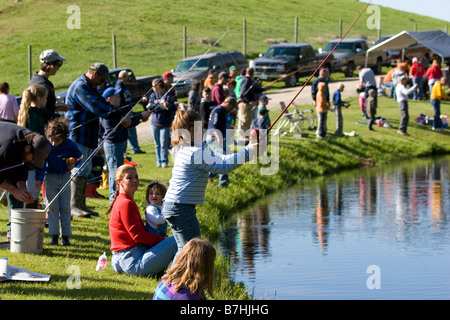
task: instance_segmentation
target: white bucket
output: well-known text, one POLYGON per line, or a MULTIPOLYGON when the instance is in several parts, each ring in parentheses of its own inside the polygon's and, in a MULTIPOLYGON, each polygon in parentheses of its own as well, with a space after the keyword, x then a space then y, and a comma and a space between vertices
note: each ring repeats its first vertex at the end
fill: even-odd
POLYGON ((11 242, 10 251, 14 253, 23 253, 42 254, 43 250, 45 219, 46 213, 44 210, 32 209, 11 209, 11 242))

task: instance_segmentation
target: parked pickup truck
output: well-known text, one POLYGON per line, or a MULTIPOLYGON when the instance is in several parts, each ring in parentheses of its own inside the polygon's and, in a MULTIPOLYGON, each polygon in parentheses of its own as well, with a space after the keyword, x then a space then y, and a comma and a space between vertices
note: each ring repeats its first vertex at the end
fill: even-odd
MULTIPOLYGON (((310 75, 320 64, 326 56, 326 54, 316 54, 311 45, 303 43, 283 43, 273 45, 268 49, 264 55, 260 54, 260 58, 254 60, 250 64, 255 70, 255 78, 271 81, 279 79, 284 77, 284 81, 287 87, 295 86, 300 76, 305 75, 310 75)), ((335 60, 332 54, 323 66, 331 72, 335 60)))
MULTIPOLYGON (((134 104, 140 101, 142 97, 149 95, 149 90, 152 88, 152 80, 161 76, 142 76, 136 77, 134 73, 131 69, 127 68, 114 68, 109 70, 109 78, 98 90, 101 94, 106 88, 115 86, 119 74, 122 70, 126 70, 131 73, 131 80, 127 84, 131 94, 132 98, 132 103, 134 104)), ((56 93, 57 104, 64 103, 67 91, 56 93)))
POLYGON ((208 75, 209 70, 214 70, 218 74, 223 71, 228 73, 230 66, 234 65, 238 72, 243 69, 248 67, 248 62, 245 56, 241 52, 235 51, 228 51, 224 52, 216 52, 188 57, 181 60, 177 67, 173 70, 174 79, 173 83, 177 97, 187 97, 191 88, 191 84, 196 80, 200 81, 202 84, 208 75))
MULTIPOLYGON (((333 67, 334 71, 341 71, 348 77, 352 77, 355 70, 358 65, 365 66, 366 58, 366 53, 368 49, 368 45, 365 39, 359 38, 350 38, 342 40, 341 42, 333 53, 335 58, 333 67)), ((380 74, 383 63, 384 52, 380 51, 378 52, 371 52, 368 57, 367 67, 372 68, 376 74, 380 74)), ((334 39, 327 43, 323 50, 319 49, 319 52, 328 53, 333 49, 340 40, 341 39, 334 39)))

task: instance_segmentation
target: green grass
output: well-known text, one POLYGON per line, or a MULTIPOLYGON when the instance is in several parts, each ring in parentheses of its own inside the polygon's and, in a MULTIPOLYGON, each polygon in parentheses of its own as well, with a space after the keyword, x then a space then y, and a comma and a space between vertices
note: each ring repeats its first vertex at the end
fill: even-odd
MULTIPOLYGON (((273 176, 260 175, 261 164, 246 164, 230 174, 231 185, 226 189, 219 189, 216 182, 207 184, 205 204, 199 206, 197 214, 201 224, 202 236, 214 242, 228 223, 234 220, 237 212, 268 194, 288 188, 293 185, 312 178, 359 167, 363 164, 384 165, 397 161, 407 161, 412 158, 450 153, 450 129, 440 133, 431 130, 429 126, 419 125, 413 120, 421 113, 433 116, 432 106, 426 101, 410 101, 410 120, 407 138, 396 133, 400 115, 397 103, 391 99, 379 98, 378 115, 388 120, 395 128, 375 127, 375 131, 369 132, 366 125, 355 123, 363 120, 356 98, 349 108, 343 110, 345 132, 357 131, 358 137, 336 137, 332 135, 336 117, 330 111, 328 119, 329 138, 318 140, 310 130, 310 137, 304 138, 282 137, 279 142, 279 171, 273 176)), ((108 264, 106 272, 95 272, 97 257, 105 251, 109 253, 109 235, 107 222, 102 215, 89 219, 76 219, 72 220, 73 234, 71 247, 49 247, 50 236, 46 235, 43 255, 13 254, 6 250, 0 250, 0 257, 9 256, 9 264, 52 275, 51 281, 44 284, 20 282, 1 283, 3 300, 16 299, 150 299, 159 279, 152 277, 134 277, 115 273, 108 264), (70 266, 79 267, 81 279, 81 289, 67 290, 67 282, 72 273, 70 266)), ((138 163, 138 171, 140 178, 140 187, 134 198, 143 212, 145 205, 145 186, 152 180, 158 180, 168 184, 171 176, 172 160, 168 168, 155 168, 155 157, 153 143, 141 145, 147 154, 133 155, 132 159, 138 163)), ((228 280, 229 271, 232 266, 224 257, 220 256, 217 261, 218 276, 216 294, 218 299, 249 299, 244 284, 228 280)), ((1 206, 0 211, 0 239, 5 239, 8 214, 6 207, 1 206)), ((107 209, 108 201, 104 199, 87 199, 87 204, 102 213, 107 209)), ((447 101, 441 105, 444 115, 448 109, 449 105, 447 101)), ((107 190, 99 190, 100 194, 107 195, 107 190)))
MULTIPOLYGON (((76 3, 81 8, 81 30, 70 30, 65 25, 70 15, 65 11, 74 2, 49 0, 37 1, 25 0, 18 3, 8 0, 0 0, 0 33, 2 81, 10 82, 12 94, 19 95, 27 85, 27 47, 31 44, 33 53, 33 70, 37 70, 39 53, 51 47, 68 59, 56 76, 51 78, 57 92, 65 89, 94 62, 101 61, 112 67, 111 36, 116 34, 118 67, 131 67, 137 75, 161 74, 165 71, 175 67, 182 56, 182 27, 186 25, 189 38, 187 55, 205 53, 211 47, 196 40, 203 38, 216 40, 228 30, 227 34, 213 51, 242 50, 242 20, 247 19, 247 57, 251 60, 270 46, 263 41, 269 38, 283 38, 293 42, 295 16, 299 17, 299 42, 307 42, 318 48, 339 34, 338 26, 339 18, 343 20, 344 32, 366 4, 351 0, 303 1, 230 1, 218 3, 202 0, 188 2, 182 1, 91 1, 81 0, 76 3)), ((261 165, 246 164, 230 174, 231 186, 226 189, 218 189, 215 182, 207 186, 206 203, 198 207, 198 214, 203 236, 214 242, 225 226, 235 217, 235 213, 267 194, 283 189, 310 178, 357 167, 367 162, 380 165, 395 161, 406 161, 411 158, 450 152, 449 129, 444 133, 432 132, 430 128, 415 124, 413 119, 421 113, 433 115, 432 106, 426 102, 410 102, 410 137, 396 135, 396 129, 375 128, 376 132, 368 132, 366 126, 354 123, 362 120, 356 97, 350 108, 344 110, 344 132, 356 131, 359 136, 338 138, 331 136, 327 139, 282 137, 280 141, 278 174, 270 176, 260 175, 261 165)), ((47 283, 10 282, 1 284, 1 298, 5 300, 70 299, 150 299, 159 280, 152 277, 135 277, 116 274, 109 265, 105 272, 95 272, 97 257, 109 248, 109 235, 107 221, 102 216, 89 219, 74 219, 72 225, 74 234, 71 247, 48 247, 50 239, 46 234, 43 255, 14 254, 0 249, 0 257, 9 256, 9 264, 52 275, 51 281, 47 283), (72 265, 80 269, 81 289, 68 289, 67 282, 73 274, 72 265)), ((447 22, 382 7, 382 34, 395 33, 412 28, 416 22, 419 30, 443 29, 447 22)), ((135 196, 138 204, 143 211, 145 187, 150 180, 158 180, 168 184, 171 176, 171 167, 156 169, 153 143, 141 145, 148 154, 131 157, 139 164, 140 189, 135 196)), ((221 299, 249 299, 244 286, 228 279, 230 264, 221 255, 216 261, 217 271, 216 298, 221 299)), ((387 118, 394 126, 398 126, 400 116, 397 104, 389 99, 381 98, 378 115, 387 118)), ((367 29, 365 19, 370 15, 363 15, 348 36, 366 36, 369 42, 376 39, 377 31, 367 29)), ((8 210, 0 206, 0 239, 5 239, 8 210)), ((87 204, 102 213, 108 208, 108 200, 88 199, 87 204)), ((335 116, 330 113, 328 121, 329 132, 333 132, 335 116)), ((447 112, 449 104, 442 104, 442 114, 447 112)), ((334 74, 332 79, 337 80, 340 74, 334 74)), ((105 196, 107 191, 99 190, 105 196)))
MULTIPOLYGON (((247 30, 246 55, 251 60, 268 48, 267 38, 294 41, 294 21, 298 16, 298 41, 309 43, 316 48, 323 47, 328 40, 339 36, 339 19, 342 19, 343 33, 347 30, 366 4, 351 0, 307 0, 277 1, 261 0, 214 2, 204 0, 186 1, 175 0, 158 2, 142 0, 130 1, 109 0, 93 1, 81 0, 76 2, 49 0, 37 1, 27 0, 17 3, 10 0, 0 0, 0 36, 2 81, 10 82, 12 95, 20 95, 28 84, 28 45, 32 46, 32 62, 34 71, 38 70, 38 56, 43 50, 52 48, 68 59, 56 76, 51 78, 57 92, 65 89, 94 62, 103 62, 112 68, 112 35, 116 35, 118 67, 131 67, 138 76, 160 74, 175 67, 183 56, 183 26, 186 26, 188 38, 187 56, 204 53, 209 49, 215 51, 234 50, 243 51, 243 20, 246 20, 247 30), (66 9, 75 3, 80 9, 80 29, 67 29, 67 21, 73 14, 66 9), (215 42, 226 32, 223 38, 214 49, 198 40, 206 38, 215 42)), ((418 30, 444 29, 448 22, 388 8, 381 7, 381 34, 390 34, 413 29, 416 22, 418 30)), ((377 39, 377 30, 368 29, 366 21, 372 14, 364 13, 347 37, 365 36, 371 42, 377 39)))

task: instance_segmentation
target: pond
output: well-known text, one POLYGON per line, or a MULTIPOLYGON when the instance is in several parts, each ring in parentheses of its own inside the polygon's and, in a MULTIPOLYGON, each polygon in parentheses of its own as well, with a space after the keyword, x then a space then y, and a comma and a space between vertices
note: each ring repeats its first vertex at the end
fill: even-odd
POLYGON ((231 259, 234 280, 243 282, 255 299, 297 300, 302 299, 450 299, 450 229, 449 225, 450 195, 449 156, 435 159, 416 160, 383 168, 366 168, 319 178, 269 196, 238 215, 217 244, 220 252, 231 259))

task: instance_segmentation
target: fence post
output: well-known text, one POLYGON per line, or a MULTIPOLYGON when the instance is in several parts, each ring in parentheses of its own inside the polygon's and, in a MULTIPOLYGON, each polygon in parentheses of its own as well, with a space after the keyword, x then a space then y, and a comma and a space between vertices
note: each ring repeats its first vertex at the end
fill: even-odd
POLYGON ((31 80, 32 74, 33 70, 32 72, 32 46, 30 45, 28 45, 28 72, 29 80, 31 80))
POLYGON ((448 25, 445 25, 445 33, 448 33, 448 25))
POLYGON ((414 32, 418 31, 417 30, 417 23, 414 23, 414 32))
POLYGON ((243 55, 246 56, 246 19, 243 19, 243 50, 242 48, 243 52, 243 55))
POLYGON ((187 54, 187 30, 186 26, 183 26, 183 59, 186 58, 187 54))
POLYGON ((116 46, 116 39, 114 33, 112 36, 112 46, 113 62, 113 68, 117 68, 117 63, 116 46))
POLYGON ((297 43, 298 41, 298 17, 295 17, 295 22, 294 37, 294 42, 297 43))
POLYGON ((342 19, 339 19, 339 38, 342 38, 342 19))

